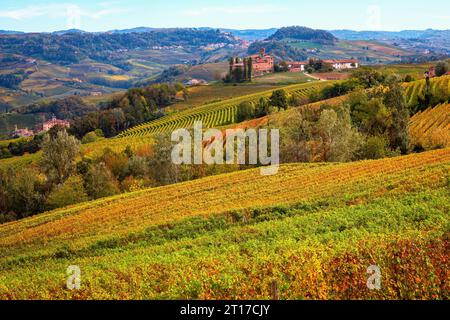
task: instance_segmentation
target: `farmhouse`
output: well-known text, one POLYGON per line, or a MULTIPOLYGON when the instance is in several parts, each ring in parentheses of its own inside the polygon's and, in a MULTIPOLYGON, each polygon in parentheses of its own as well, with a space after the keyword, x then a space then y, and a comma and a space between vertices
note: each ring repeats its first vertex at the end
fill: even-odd
POLYGON ((53 116, 51 120, 44 122, 43 125, 42 131, 45 132, 49 131, 52 128, 59 125, 60 126, 62 126, 68 128, 70 127, 70 125, 69 121, 64 120, 60 120, 53 116))
MULTIPOLYGON (((359 67, 359 64, 358 60, 351 59, 349 60, 323 60, 323 62, 330 65, 336 70, 340 70, 355 69, 359 67)), ((287 62, 287 67, 290 73, 291 72, 304 72, 309 64, 308 62, 287 62)))
POLYGON ((289 72, 301 72, 305 71, 305 69, 308 64, 307 62, 287 62, 287 65, 289 72))
POLYGON ((206 83, 206 81, 202 79, 191 79, 186 81, 185 80, 185 84, 188 86, 196 86, 205 85, 206 83))
POLYGON ((359 63, 358 60, 352 59, 348 59, 350 60, 324 60, 325 63, 332 65, 333 68, 337 70, 355 69, 359 67, 359 63))

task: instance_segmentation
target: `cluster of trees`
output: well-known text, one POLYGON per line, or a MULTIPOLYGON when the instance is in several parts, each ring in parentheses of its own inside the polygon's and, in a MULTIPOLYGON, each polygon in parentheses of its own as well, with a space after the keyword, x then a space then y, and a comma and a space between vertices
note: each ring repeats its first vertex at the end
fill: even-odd
POLYGON ((368 91, 361 89, 351 93, 347 101, 339 108, 323 105, 319 110, 298 108, 291 117, 281 124, 276 123, 271 126, 282 128, 280 153, 283 162, 345 162, 366 159, 375 159, 408 153, 410 149, 408 133, 409 112, 404 97, 402 88, 397 82, 378 90, 368 91))
POLYGON ((9 158, 15 156, 21 156, 27 153, 32 154, 37 152, 40 150, 40 146, 43 140, 43 135, 35 135, 32 139, 25 138, 10 142, 7 146, 0 148, 0 159, 9 158))
POLYGON ((290 27, 285 27, 280 29, 274 34, 267 39, 270 40, 280 40, 289 39, 305 41, 309 41, 318 43, 333 44, 337 40, 330 32, 323 30, 317 30, 305 27, 297 26, 290 27))
MULTIPOLYGON (((185 92, 185 87, 181 84, 177 83, 172 85, 164 84, 157 84, 142 88, 136 88, 130 89, 124 94, 118 97, 115 97, 112 101, 101 104, 99 110, 74 119, 71 124, 70 133, 81 139, 85 135, 100 128, 106 137, 111 137, 116 135, 120 132, 138 124, 156 119, 164 115, 163 107, 166 107, 176 101, 178 92, 185 92)), ((187 99, 187 95, 183 94, 183 98, 187 99)))
POLYGON ((59 119, 73 119, 84 115, 90 112, 96 111, 98 109, 93 105, 89 104, 79 97, 75 96, 71 96, 66 98, 56 100, 48 101, 43 101, 36 103, 17 109, 17 112, 24 114, 50 114, 55 116, 59 119))
POLYGON ((303 61, 307 59, 305 52, 290 45, 282 41, 276 41, 273 40, 269 41, 256 41, 251 44, 248 49, 248 55, 258 54, 262 48, 265 48, 266 52, 271 55, 277 60, 284 61, 303 61))
POLYGON ((223 80, 224 83, 239 83, 252 81, 253 71, 253 63, 252 58, 245 58, 241 59, 238 57, 231 57, 229 60, 229 71, 223 80))
POLYGON ((0 86, 1 86, 12 89, 18 89, 21 82, 25 80, 28 76, 23 70, 20 70, 15 73, 5 74, 0 74, 0 86))
POLYGON ((448 62, 446 61, 441 61, 437 63, 435 68, 436 76, 440 77, 446 74, 450 71, 450 67, 448 62))
POLYGON ((327 86, 321 90, 312 92, 309 96, 308 102, 315 102, 344 95, 358 89, 368 89, 383 85, 403 82, 403 79, 397 74, 386 72, 382 72, 369 68, 361 68, 352 72, 349 79, 327 86))
POLYGON ((121 152, 116 152, 108 148, 104 149, 103 153, 96 158, 84 157, 77 161, 80 155, 80 141, 67 133, 65 129, 61 128, 45 135, 42 141, 42 159, 36 167, 17 170, 12 169, 0 170, 0 223, 19 219, 45 211, 86 201, 114 195, 119 193, 135 191, 147 187, 160 186, 203 177, 209 175, 238 170, 241 166, 174 165, 171 160, 171 154, 173 145, 168 134, 160 135, 156 137, 153 145, 144 145, 135 150, 128 146, 121 152))
POLYGON ((298 101, 295 99, 300 98, 295 95, 288 96, 285 90, 279 89, 281 90, 275 90, 270 98, 262 97, 255 103, 250 101, 246 102, 242 102, 238 107, 236 118, 237 122, 245 121, 251 119, 263 117, 277 111, 284 110, 288 109, 289 106, 297 105, 298 101))
POLYGON ((333 71, 333 67, 331 64, 327 63, 320 59, 312 59, 312 58, 308 60, 308 64, 305 69, 308 73, 319 72, 329 72, 333 71))

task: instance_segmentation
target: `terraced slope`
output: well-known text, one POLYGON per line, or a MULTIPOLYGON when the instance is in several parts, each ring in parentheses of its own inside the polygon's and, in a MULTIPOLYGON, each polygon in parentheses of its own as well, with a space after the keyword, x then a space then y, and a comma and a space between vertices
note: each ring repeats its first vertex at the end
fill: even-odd
MULTIPOLYGON (((205 128, 219 127, 225 125, 235 122, 237 108, 241 102, 256 102, 262 97, 270 97, 273 91, 272 89, 261 93, 246 95, 241 97, 219 102, 209 104, 170 115, 157 120, 134 127, 120 134, 119 137, 138 136, 145 136, 157 133, 170 132, 179 128, 188 128, 192 127, 195 121, 202 121, 205 128)), ((306 97, 311 91, 319 89, 329 84, 331 82, 316 82, 318 83, 302 84, 284 87, 287 93, 297 93, 306 97)))
POLYGON ((418 143, 427 148, 450 146, 450 104, 442 104, 418 113, 411 118, 409 132, 414 143, 418 143))
POLYGON ((438 270, 449 254, 441 237, 449 220, 448 176, 450 168, 450 148, 397 158, 344 164, 284 165, 277 176, 259 176, 259 170, 250 170, 152 189, 78 205, 0 226, 0 298, 244 298, 270 298, 270 284, 274 278, 279 281, 282 296, 288 298, 344 298, 356 293, 374 298, 431 297, 446 297, 445 287, 428 288, 434 281, 429 272, 440 278, 447 277, 438 270), (366 266, 376 263, 386 263, 386 290, 375 294, 361 289, 344 289, 363 284, 366 266), (65 272, 68 265, 78 265, 82 268, 84 289, 78 292, 64 290, 65 272), (406 274, 412 270, 424 280, 418 291, 395 288, 409 284, 403 273, 395 273, 395 257, 406 260, 402 267, 406 274), (337 279, 325 274, 334 269, 339 271, 338 280, 353 279, 347 286, 334 283, 337 279), (413 260, 429 257, 428 264, 413 260), (359 269, 363 276, 351 277, 359 269), (398 252, 405 252, 405 256, 398 256, 398 252))
MULTIPOLYGON (((426 85, 426 80, 420 80, 409 83, 404 84, 405 90, 406 100, 409 106, 417 103, 419 95, 422 95, 426 85)), ((448 95, 450 91, 450 76, 444 76, 431 79, 431 90, 434 95, 439 91, 448 95)))

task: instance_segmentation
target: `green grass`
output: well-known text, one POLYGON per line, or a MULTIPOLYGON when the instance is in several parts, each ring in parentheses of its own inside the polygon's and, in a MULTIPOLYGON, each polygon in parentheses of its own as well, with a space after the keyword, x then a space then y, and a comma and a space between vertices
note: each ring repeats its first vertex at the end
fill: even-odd
POLYGON ((254 78, 252 83, 262 84, 285 85, 305 83, 316 81, 303 73, 297 72, 293 73, 289 72, 284 72, 282 73, 275 73, 269 74, 259 77, 254 78))

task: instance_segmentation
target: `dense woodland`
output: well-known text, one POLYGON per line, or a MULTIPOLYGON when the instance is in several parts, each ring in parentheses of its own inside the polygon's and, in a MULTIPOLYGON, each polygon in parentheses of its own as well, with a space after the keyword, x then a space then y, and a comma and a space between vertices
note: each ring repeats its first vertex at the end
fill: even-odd
POLYGON ((334 43, 338 39, 329 32, 324 30, 317 30, 305 27, 297 26, 291 27, 285 27, 280 29, 274 34, 267 39, 274 41, 279 40, 290 39, 308 41, 319 43, 330 44, 334 43))

